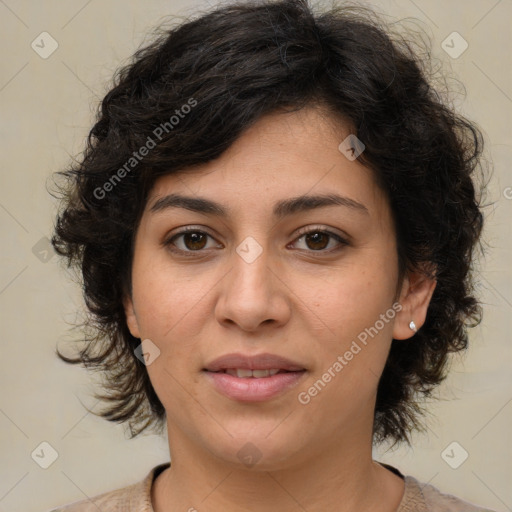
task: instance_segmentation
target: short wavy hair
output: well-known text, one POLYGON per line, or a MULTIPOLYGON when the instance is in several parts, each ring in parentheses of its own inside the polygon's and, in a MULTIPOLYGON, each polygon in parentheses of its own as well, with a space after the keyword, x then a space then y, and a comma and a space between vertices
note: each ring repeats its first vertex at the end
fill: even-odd
POLYGON ((245 1, 223 5, 169 28, 158 27, 155 39, 137 50, 130 62, 116 72, 112 86, 102 101, 81 158, 56 174, 65 180, 59 187, 60 206, 52 240, 55 249, 79 275, 87 308, 83 329, 85 345, 72 358, 55 351, 62 360, 101 371, 105 393, 95 395, 109 404, 99 415, 113 422, 128 423, 132 439, 149 426, 163 428, 166 412, 154 390, 145 367, 134 352, 141 342, 129 333, 122 301, 131 293, 131 269, 134 237, 150 191, 157 177, 197 166, 220 156, 250 126, 263 116, 278 111, 294 111, 310 106, 322 107, 332 119, 348 123, 366 148, 358 158, 372 173, 389 200, 396 229, 400 282, 406 270, 420 270, 437 281, 424 326, 406 343, 394 339, 378 387, 374 419, 374 441, 410 442, 410 432, 423 429, 421 403, 446 376, 450 353, 464 350, 468 343, 467 329, 481 322, 482 309, 474 293, 474 262, 483 224, 481 201, 474 174, 482 168, 483 135, 476 125, 461 115, 443 98, 439 87, 434 87, 430 49, 420 58, 414 37, 396 34, 371 10, 358 6, 335 5, 318 13, 304 0, 275 1, 245 1))

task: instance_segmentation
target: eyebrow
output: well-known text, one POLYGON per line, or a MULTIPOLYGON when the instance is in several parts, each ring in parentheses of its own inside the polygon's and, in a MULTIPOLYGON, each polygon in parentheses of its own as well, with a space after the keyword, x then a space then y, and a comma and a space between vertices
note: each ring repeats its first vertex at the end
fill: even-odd
MULTIPOLYGON (((343 206, 362 213, 369 214, 367 207, 354 199, 336 194, 321 194, 319 195, 302 195, 279 201, 274 205, 273 212, 274 217, 280 219, 301 212, 309 211, 318 208, 330 206, 343 206)), ((160 198, 151 206, 150 211, 152 213, 160 212, 169 208, 182 208, 198 213, 226 218, 231 213, 230 209, 218 203, 206 198, 185 196, 178 194, 171 194, 160 198)))

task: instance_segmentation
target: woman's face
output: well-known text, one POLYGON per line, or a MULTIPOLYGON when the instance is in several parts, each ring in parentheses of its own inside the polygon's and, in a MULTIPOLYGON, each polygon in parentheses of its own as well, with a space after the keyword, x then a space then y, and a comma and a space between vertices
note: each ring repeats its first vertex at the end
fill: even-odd
MULTIPOLYGON (((243 134, 221 157, 190 171, 159 178, 151 192, 135 240, 132 296, 125 304, 131 334, 144 341, 149 377, 166 411, 170 448, 187 446, 197 454, 209 454, 225 462, 239 464, 251 460, 263 469, 279 469, 331 449, 335 443, 369 448, 377 386, 393 337, 404 339, 414 334, 405 327, 410 320, 411 309, 394 300, 399 275, 395 235, 388 202, 367 168, 337 148, 349 133, 337 127, 311 109, 289 114, 274 114, 263 118, 243 134), (224 355, 239 354, 240 360, 213 362, 224 355), (248 377, 250 369, 281 370, 274 377, 263 370, 248 377), (289 362, 273 360, 273 355, 289 362), (269 357, 250 359, 263 354, 269 357)), ((408 300, 402 287, 402 299, 408 300)))

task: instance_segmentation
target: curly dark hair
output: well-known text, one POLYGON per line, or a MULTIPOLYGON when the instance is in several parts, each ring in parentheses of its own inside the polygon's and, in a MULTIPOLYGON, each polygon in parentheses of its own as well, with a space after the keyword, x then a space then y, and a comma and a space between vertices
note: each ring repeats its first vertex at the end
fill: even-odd
POLYGON ((133 353, 140 343, 128 330, 122 299, 131 293, 131 267, 134 237, 150 191, 158 177, 208 162, 220 156, 250 126, 263 116, 278 111, 295 111, 308 106, 323 107, 331 118, 348 122, 366 147, 358 159, 370 169, 388 198, 395 223, 400 281, 408 270, 420 271, 438 280, 423 328, 407 343, 394 340, 378 387, 374 424, 374 442, 409 442, 412 430, 425 430, 419 419, 424 411, 420 404, 446 376, 450 353, 467 348, 467 329, 481 322, 481 307, 474 295, 474 262, 484 220, 474 174, 482 168, 483 137, 480 129, 443 100, 439 87, 434 87, 430 49, 420 59, 413 37, 396 34, 372 10, 358 6, 334 5, 327 11, 316 12, 305 0, 275 1, 243 1, 221 6, 169 28, 158 27, 157 38, 134 53, 132 60, 116 72, 113 85, 100 105, 82 157, 57 174, 66 180, 59 187, 60 206, 52 242, 55 249, 79 275, 88 312, 83 324, 85 345, 73 359, 55 351, 62 360, 101 371, 107 393, 95 396, 110 403, 99 415, 111 421, 128 423, 133 438, 150 426, 163 428, 166 413, 152 386, 145 365, 133 353))

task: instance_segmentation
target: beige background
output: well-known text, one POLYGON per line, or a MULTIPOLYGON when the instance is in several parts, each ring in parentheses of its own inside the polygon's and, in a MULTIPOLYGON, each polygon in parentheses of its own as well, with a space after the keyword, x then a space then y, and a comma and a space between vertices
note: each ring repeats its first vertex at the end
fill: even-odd
MULTIPOLYGON (((144 39, 144 34, 166 15, 191 15, 198 5, 208 8, 208 3, 195 0, 168 1, 72 0, 0 0, 0 41, 2 48, 0 74, 1 135, 0 216, 2 239, 0 274, 0 300, 2 349, 0 387, 0 512, 39 512, 138 481, 155 465, 168 460, 167 441, 151 434, 129 441, 120 427, 87 413, 82 404, 94 408, 93 377, 78 367, 67 366, 54 355, 55 345, 70 339, 69 325, 82 305, 80 292, 61 269, 57 257, 45 252, 46 237, 51 236, 55 204, 46 189, 47 179, 81 151, 98 98, 103 96, 113 71, 127 60, 144 39), (58 42, 58 49, 45 60, 31 48, 31 43, 45 30, 58 42), (58 459, 47 469, 42 469, 30 455, 45 440, 58 452, 58 459)), ((467 97, 456 96, 456 104, 485 131, 488 155, 496 170, 489 190, 486 238, 491 246, 482 267, 480 289, 485 308, 484 322, 472 333, 470 350, 464 360, 454 360, 452 376, 440 390, 442 400, 433 404, 429 436, 416 436, 414 450, 376 451, 376 457, 448 492, 501 511, 512 510, 512 385, 510 336, 512 325, 511 217, 512 213, 512 92, 511 39, 512 3, 508 0, 383 0, 372 4, 392 19, 412 17, 433 37, 433 52, 465 83, 467 97), (453 30, 459 32, 470 46, 459 58, 450 58, 440 45, 453 30), (455 440, 470 456, 458 469, 452 469, 440 455, 455 440)), ((460 457, 461 448, 455 447, 454 457, 460 457)))

